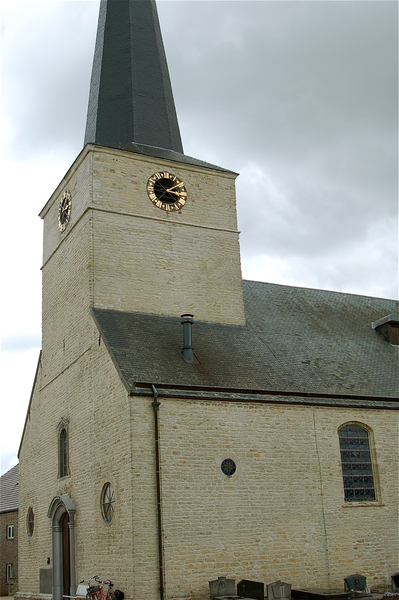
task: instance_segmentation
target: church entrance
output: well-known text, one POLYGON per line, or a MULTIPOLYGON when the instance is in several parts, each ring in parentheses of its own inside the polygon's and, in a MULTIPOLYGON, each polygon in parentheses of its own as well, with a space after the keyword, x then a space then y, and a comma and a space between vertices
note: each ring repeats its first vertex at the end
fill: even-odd
POLYGON ((73 596, 76 592, 75 563, 75 543, 74 526, 75 508, 68 494, 53 498, 48 511, 48 517, 52 519, 52 592, 53 600, 62 600, 62 596, 73 596))

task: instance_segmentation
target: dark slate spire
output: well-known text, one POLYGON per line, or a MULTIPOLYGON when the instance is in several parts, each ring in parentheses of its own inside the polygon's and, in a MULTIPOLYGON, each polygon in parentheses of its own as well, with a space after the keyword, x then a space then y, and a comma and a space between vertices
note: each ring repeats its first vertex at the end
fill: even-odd
POLYGON ((156 147, 183 153, 182 145, 169 75, 158 18, 155 0, 101 0, 98 28, 91 83, 85 138, 85 144, 89 143, 128 150, 137 151, 137 144, 147 146, 156 147))

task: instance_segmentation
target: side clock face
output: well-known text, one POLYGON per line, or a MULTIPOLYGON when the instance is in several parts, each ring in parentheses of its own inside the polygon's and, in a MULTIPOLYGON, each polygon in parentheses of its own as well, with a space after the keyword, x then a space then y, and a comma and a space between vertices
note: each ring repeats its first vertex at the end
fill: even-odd
POLYGON ((147 184, 147 192, 150 199, 158 208, 168 211, 174 211, 179 210, 185 205, 187 198, 187 193, 183 182, 173 174, 166 172, 159 172, 150 177, 147 184))
POLYGON ((59 205, 58 218, 58 223, 60 231, 64 231, 70 219, 71 209, 72 203, 71 194, 67 189, 63 194, 62 198, 59 205))

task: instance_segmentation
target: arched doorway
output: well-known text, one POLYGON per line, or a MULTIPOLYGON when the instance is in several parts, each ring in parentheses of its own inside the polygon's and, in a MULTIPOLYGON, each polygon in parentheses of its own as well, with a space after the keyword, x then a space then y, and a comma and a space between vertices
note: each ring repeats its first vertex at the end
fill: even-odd
POLYGON ((62 600, 62 595, 69 596, 75 595, 76 591, 75 566, 75 547, 74 524, 75 508, 71 500, 67 494, 53 498, 48 511, 48 517, 52 519, 52 531, 53 577, 53 600, 62 600))

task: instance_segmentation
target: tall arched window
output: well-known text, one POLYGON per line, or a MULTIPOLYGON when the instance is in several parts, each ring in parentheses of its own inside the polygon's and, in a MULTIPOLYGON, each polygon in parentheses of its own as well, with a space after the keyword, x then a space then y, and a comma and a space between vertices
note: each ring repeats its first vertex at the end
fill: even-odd
POLYGON ((339 437, 345 501, 349 502, 376 501, 376 496, 374 482, 373 469, 370 450, 369 437, 369 433, 366 428, 356 424, 347 424, 339 429, 339 437))
POLYGON ((61 422, 59 426, 58 450, 59 458, 59 478, 66 477, 69 473, 69 447, 68 424, 65 422, 61 422))

